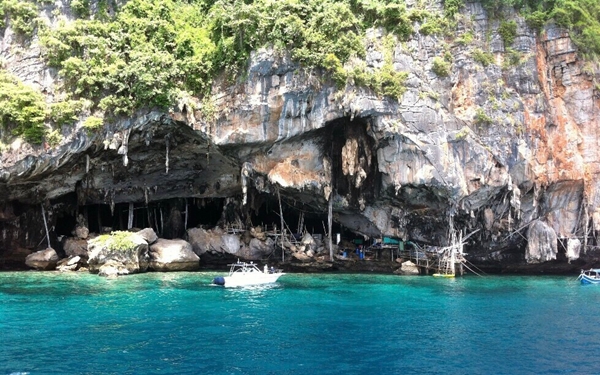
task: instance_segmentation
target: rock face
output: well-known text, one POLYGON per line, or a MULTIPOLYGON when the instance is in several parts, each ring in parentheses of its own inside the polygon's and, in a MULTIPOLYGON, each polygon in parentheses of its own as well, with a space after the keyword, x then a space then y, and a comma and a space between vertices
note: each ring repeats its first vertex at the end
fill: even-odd
POLYGON ((525 256, 528 263, 540 263, 556 259, 557 252, 557 237, 555 231, 549 226, 542 221, 536 220, 530 226, 527 234, 528 240, 528 244, 525 256))
MULTIPOLYGON (((90 134, 79 126, 56 148, 14 146, 0 156, 0 257, 8 257, 13 248, 36 248, 41 239, 43 224, 40 207, 43 203, 49 224, 60 235, 69 235, 75 226, 78 208, 86 207, 89 232, 99 232, 106 223, 126 230, 127 203, 133 202, 132 219, 174 238, 186 232, 195 255, 259 258, 275 248, 256 236, 246 243, 237 235, 191 227, 204 224, 262 223, 281 228, 279 212, 291 222, 302 222, 324 235, 328 203, 332 200, 334 224, 363 237, 392 236, 426 244, 447 245, 449 225, 466 233, 479 230, 465 249, 478 264, 505 265, 531 263, 596 261, 596 235, 600 228, 600 96, 596 83, 600 77, 597 64, 583 60, 565 30, 550 24, 537 34, 516 14, 517 36, 511 46, 505 45, 498 31, 501 23, 489 17, 479 2, 465 2, 454 37, 421 34, 417 32, 405 42, 395 44, 392 55, 394 70, 407 72, 406 91, 399 100, 381 96, 350 83, 340 90, 325 71, 307 71, 286 56, 268 49, 253 51, 245 78, 232 85, 219 81, 212 90, 213 115, 206 116, 201 104, 184 103, 170 111, 145 110, 107 125, 101 133, 90 134), (453 58, 447 78, 432 72, 433 59, 448 52, 453 58), (489 51, 493 62, 485 66, 474 58, 479 50, 489 51), (468 30, 474 35, 472 43, 459 42, 468 30), (507 61, 514 51, 519 61, 507 61), (572 241, 583 236, 580 246, 572 241)), ((11 56, 6 65, 26 82, 57 86, 34 44, 29 53, 10 54, 11 40, 4 40, 2 53, 11 56)), ((96 244, 89 249, 91 269, 98 273, 100 267, 111 262, 116 273, 141 271, 146 258, 141 242, 126 259, 96 244)), ((373 29, 368 32, 367 69, 382 66, 383 30, 373 29)))
POLYGON ((46 248, 48 249, 38 251, 27 256, 25 261, 26 265, 35 269, 40 270, 51 270, 55 269, 59 258, 55 250, 51 248, 46 248))
POLYGON ((103 276, 120 275, 125 275, 134 273, 145 272, 148 268, 149 257, 148 250, 148 244, 142 237, 134 233, 125 233, 118 236, 108 235, 100 236, 88 242, 88 261, 90 273, 98 273, 103 276))
POLYGON ((192 251, 192 246, 187 242, 183 240, 174 240, 158 239, 155 243, 150 246, 150 256, 149 269, 156 271, 191 271, 198 270, 200 258, 192 251))

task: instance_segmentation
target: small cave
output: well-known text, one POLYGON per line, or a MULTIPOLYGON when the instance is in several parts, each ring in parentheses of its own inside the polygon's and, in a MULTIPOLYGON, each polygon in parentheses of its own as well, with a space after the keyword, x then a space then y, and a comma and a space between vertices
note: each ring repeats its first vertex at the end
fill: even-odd
POLYGON ((372 202, 377 199, 381 185, 381 174, 378 169, 378 165, 375 139, 368 134, 369 119, 344 117, 333 121, 327 124, 324 130, 323 141, 323 147, 326 156, 330 158, 332 165, 332 178, 334 191, 339 195, 347 198, 352 206, 359 207, 361 199, 365 202, 372 202))

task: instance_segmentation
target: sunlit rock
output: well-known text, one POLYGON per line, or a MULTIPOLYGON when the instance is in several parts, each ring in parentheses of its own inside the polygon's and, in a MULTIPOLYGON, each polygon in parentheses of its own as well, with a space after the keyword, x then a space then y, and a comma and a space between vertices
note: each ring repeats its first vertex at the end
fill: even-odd
POLYGON ((557 259, 556 258, 557 252, 557 236, 553 228, 542 221, 537 220, 530 224, 527 234, 528 241, 525 258, 528 263, 539 263, 557 259))
POLYGON ((149 269, 156 271, 191 271, 199 269, 199 257, 194 253, 190 244, 186 241, 178 239, 174 240, 158 239, 155 243, 150 246, 149 253, 150 258, 149 265, 149 269))
POLYGON ((143 272, 147 271, 149 259, 147 242, 140 236, 135 233, 125 232, 114 232, 108 235, 102 235, 89 241, 88 246, 89 268, 90 272, 111 275, 115 273, 121 275, 143 272))
POLYGON ((51 270, 55 269, 59 258, 55 250, 51 248, 46 248, 48 249, 38 251, 27 256, 25 260, 25 264, 30 267, 39 270, 51 270))

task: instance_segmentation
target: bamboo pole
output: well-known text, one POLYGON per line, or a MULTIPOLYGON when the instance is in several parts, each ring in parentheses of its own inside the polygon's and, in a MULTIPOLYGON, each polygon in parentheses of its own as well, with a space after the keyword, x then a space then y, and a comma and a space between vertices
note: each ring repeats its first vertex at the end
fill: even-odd
POLYGON ((160 217, 161 229, 160 234, 162 235, 164 231, 164 220, 162 207, 158 210, 160 210, 160 217))
POLYGON ((188 202, 186 197, 185 202, 186 203, 185 210, 185 215, 184 226, 184 230, 187 231, 188 219, 189 214, 188 207, 188 202))
POLYGON ((588 253, 587 252, 588 236, 589 215, 588 209, 587 198, 585 194, 584 196, 583 202, 584 208, 584 221, 585 219, 584 228, 584 240, 583 249, 584 254, 588 253))
POLYGON ((45 228, 46 236, 48 247, 49 248, 51 247, 49 233, 45 212, 45 210, 43 206, 43 204, 41 204, 41 207, 44 224, 45 228))
POLYGON ((128 230, 132 228, 133 227, 134 213, 134 205, 131 201, 129 204, 128 215, 128 223, 127 228, 128 230))
POLYGON ((284 221, 282 207, 280 192, 280 190, 278 186, 277 191, 279 206, 280 215, 281 227, 281 238, 282 258, 282 264, 285 260, 285 252, 283 244, 284 238, 284 221))
POLYGON ((333 254, 332 233, 332 218, 333 194, 331 194, 330 197, 328 207, 328 241, 330 256, 330 260, 333 261, 333 254))

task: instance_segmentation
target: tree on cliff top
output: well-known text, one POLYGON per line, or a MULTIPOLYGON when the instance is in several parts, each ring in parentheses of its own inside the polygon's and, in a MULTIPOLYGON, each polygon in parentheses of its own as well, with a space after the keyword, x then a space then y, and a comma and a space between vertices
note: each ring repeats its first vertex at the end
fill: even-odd
MULTIPOLYGON (((72 22, 59 21, 56 28, 39 27, 38 31, 50 65, 57 68, 75 99, 87 98, 94 104, 90 110, 125 116, 142 107, 168 107, 187 94, 202 96, 209 92, 216 76, 226 71, 231 79, 243 74, 250 52, 268 44, 289 54, 306 68, 324 68, 339 85, 351 82, 368 86, 381 95, 402 96, 404 76, 388 68, 375 71, 346 70, 346 63, 354 56, 361 58, 365 53, 365 31, 371 27, 381 27, 401 40, 413 34, 413 24, 419 23, 423 33, 440 32, 439 25, 449 22, 462 5, 462 0, 445 0, 446 21, 439 12, 416 5, 408 10, 404 0, 194 0, 101 0, 95 1, 80 0, 70 2, 71 12, 79 18, 72 22)), ((596 0, 481 0, 484 6, 493 15, 506 7, 515 7, 530 15, 537 14, 543 22, 551 18, 574 31, 574 41, 589 54, 600 54, 600 3, 596 0)), ((30 29, 21 27, 25 19, 32 19, 32 5, 53 7, 47 0, 0 0, 0 18, 15 30, 29 33, 30 29)), ((36 19, 29 24, 36 28, 41 23, 36 19)))

